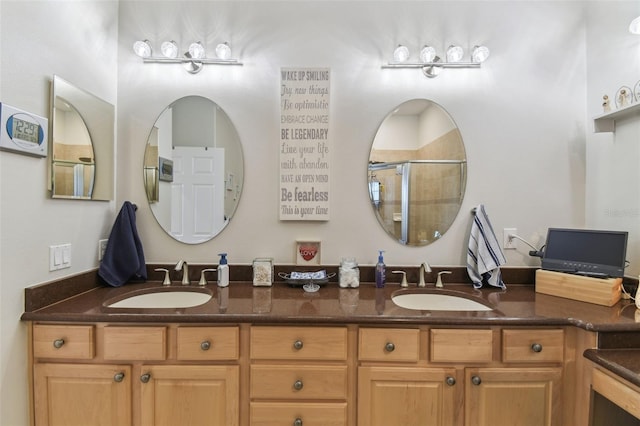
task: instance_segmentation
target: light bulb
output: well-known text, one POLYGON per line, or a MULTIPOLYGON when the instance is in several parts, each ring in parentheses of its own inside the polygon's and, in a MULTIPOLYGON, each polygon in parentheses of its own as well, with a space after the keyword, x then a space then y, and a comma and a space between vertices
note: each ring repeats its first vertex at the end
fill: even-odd
POLYGON ((398 46, 394 51, 393 55, 394 61, 399 62, 403 62, 407 61, 410 55, 410 53, 407 47, 402 45, 398 45, 398 46))
POLYGON ((429 63, 433 62, 433 61, 436 56, 436 52, 434 47, 425 45, 421 50, 420 53, 420 60, 424 63, 429 63))
POLYGON ((447 49, 446 55, 447 61, 448 62, 457 62, 461 61, 462 58, 464 53, 462 48, 460 46, 452 45, 447 49))
POLYGON ((148 40, 144 40, 140 41, 141 40, 134 42, 133 49, 135 53, 135 54, 142 58, 146 58, 151 56, 152 52, 152 50, 150 44, 148 40))
POLYGON ((481 63, 485 61, 489 56, 490 54, 490 50, 485 46, 475 46, 472 51, 472 61, 476 63, 481 63))
POLYGON ((192 59, 203 59, 205 56, 205 51, 204 46, 200 43, 202 42, 195 42, 191 44, 190 45, 188 51, 192 59))
POLYGON ((223 60, 227 60, 230 59, 231 55, 231 50, 229 44, 225 42, 226 43, 221 43, 217 45, 215 51, 216 57, 223 60))
POLYGON ((162 43, 161 47, 161 51, 164 56, 168 58, 176 58, 178 55, 178 47, 175 41, 171 40, 172 41, 166 41, 162 43))
POLYGON ((632 34, 635 34, 640 35, 640 16, 639 16, 636 18, 630 23, 629 30, 632 34))

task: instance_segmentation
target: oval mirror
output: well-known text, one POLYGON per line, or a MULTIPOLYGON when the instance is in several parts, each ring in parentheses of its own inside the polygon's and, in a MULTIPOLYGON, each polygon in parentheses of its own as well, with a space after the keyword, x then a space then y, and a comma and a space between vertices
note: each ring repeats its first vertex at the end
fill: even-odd
POLYGON ((115 118, 113 105, 77 87, 55 75, 52 82, 52 147, 50 185, 52 198, 58 198, 88 200, 111 200, 113 196, 113 176, 114 128, 115 118))
POLYGON ((221 232, 230 221, 237 207, 242 189, 244 176, 242 147, 236 129, 224 111, 215 102, 200 96, 188 96, 176 100, 161 113, 150 132, 144 156, 143 179, 150 208, 159 224, 171 236, 182 243, 194 244, 206 242, 221 232))
POLYGON ((414 246, 426 245, 440 238, 448 230, 459 211, 466 187, 466 157, 462 137, 455 123, 447 112, 437 103, 422 99, 414 99, 406 102, 397 107, 384 119, 375 136, 370 153, 368 169, 368 190, 373 209, 380 224, 389 235, 402 244, 414 246))

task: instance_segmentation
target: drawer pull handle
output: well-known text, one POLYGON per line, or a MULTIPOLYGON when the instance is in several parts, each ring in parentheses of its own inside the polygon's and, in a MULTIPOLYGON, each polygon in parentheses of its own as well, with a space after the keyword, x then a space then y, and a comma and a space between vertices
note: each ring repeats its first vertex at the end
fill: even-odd
POLYGON ((151 377, 152 376, 148 373, 147 373, 140 376, 140 381, 143 383, 148 383, 150 381, 151 377))
POLYGON ((481 384, 482 382, 481 378, 478 376, 472 376, 471 380, 472 384, 477 386, 481 384))
POLYGON ((53 346, 57 349, 61 348, 64 345, 65 341, 64 339, 57 339, 53 341, 53 346))
POLYGON ((456 383, 456 379, 454 377, 450 376, 449 375, 446 379, 446 384, 450 386, 454 386, 456 383))
POLYGON ((531 347, 532 351, 538 353, 542 352, 543 347, 542 345, 538 343, 533 343, 531 347))
POLYGON ((119 372, 114 375, 114 381, 119 383, 123 381, 125 376, 126 375, 122 372, 119 372))
POLYGON ((293 347, 297 350, 299 350, 303 348, 303 342, 300 340, 296 340, 293 345, 293 347))
POLYGON ((294 382, 293 386, 295 390, 301 390, 303 387, 303 382, 300 380, 298 380, 294 382))
POLYGON ((387 342, 385 346, 385 350, 388 352, 393 352, 395 349, 395 345, 391 342, 387 342))
POLYGON ((201 341, 200 348, 204 351, 206 351, 210 349, 211 347, 211 342, 209 341, 203 341, 202 343, 201 341))
POLYGON ((303 426, 303 422, 302 419, 298 418, 297 417, 293 423, 293 426, 303 426))

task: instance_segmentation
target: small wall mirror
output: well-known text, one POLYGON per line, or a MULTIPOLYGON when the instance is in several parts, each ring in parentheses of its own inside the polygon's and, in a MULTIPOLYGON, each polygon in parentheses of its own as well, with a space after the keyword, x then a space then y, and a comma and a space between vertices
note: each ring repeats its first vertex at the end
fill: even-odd
POLYGON ((164 231, 177 240, 189 244, 204 243, 219 234, 229 223, 238 205, 243 185, 244 172, 242 147, 236 129, 225 112, 211 100, 200 96, 188 96, 176 100, 161 113, 150 132, 144 157, 143 178, 148 201, 154 216, 164 231))
POLYGON ((389 235, 402 244, 414 246, 426 245, 440 238, 448 230, 459 211, 464 195, 466 184, 466 157, 463 141, 458 128, 448 113, 437 103, 423 99, 409 100, 395 108, 382 122, 373 141, 368 164, 368 190, 373 209, 380 224, 389 235))
POLYGON ((114 183, 114 145, 115 119, 114 106, 103 100, 79 88, 55 75, 52 84, 52 144, 50 189, 53 198, 57 198, 106 201, 113 199, 114 183))

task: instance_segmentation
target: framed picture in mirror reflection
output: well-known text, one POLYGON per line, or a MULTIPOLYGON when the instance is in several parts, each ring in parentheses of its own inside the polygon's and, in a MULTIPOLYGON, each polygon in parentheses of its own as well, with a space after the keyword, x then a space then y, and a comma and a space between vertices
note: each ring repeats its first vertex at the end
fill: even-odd
POLYGON ((159 156, 159 180, 167 182, 173 182, 173 161, 159 156))

